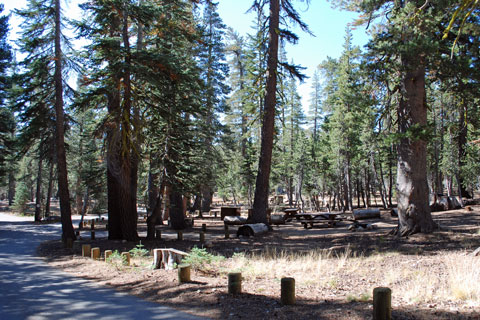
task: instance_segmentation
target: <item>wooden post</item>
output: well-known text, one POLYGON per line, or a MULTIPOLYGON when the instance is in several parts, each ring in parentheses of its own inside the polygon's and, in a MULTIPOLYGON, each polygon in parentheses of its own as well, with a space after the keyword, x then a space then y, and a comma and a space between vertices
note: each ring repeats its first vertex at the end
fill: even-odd
POLYGON ((128 252, 122 252, 121 255, 124 260, 124 264, 128 266, 130 265, 130 253, 128 252))
POLYGON ((99 260, 100 258, 100 248, 96 247, 91 249, 91 258, 94 260, 99 260))
POLYGON ((231 294, 241 294, 242 290, 242 274, 240 273, 229 273, 228 276, 228 293, 231 294))
POLYGON ((190 265, 186 264, 180 264, 178 267, 178 279, 179 283, 183 283, 190 282, 191 280, 191 271, 190 273, 191 268, 190 265))
POLYGON ((109 257, 111 256, 113 252, 111 251, 113 250, 105 250, 104 253, 105 262, 108 262, 109 257))
POLYGON ((207 231, 207 228, 205 223, 203 223, 202 226, 202 231, 205 232, 207 231))
POLYGON ((205 231, 204 233, 203 231, 199 233, 199 239, 200 243, 203 243, 201 244, 205 243, 205 231))
POLYGON ((225 235, 225 239, 229 239, 229 229, 228 225, 225 224, 224 227, 225 235))
POLYGON ((91 240, 95 240, 95 231, 93 230, 91 230, 91 240))
POLYGON ((391 320, 391 310, 392 312, 391 303, 391 289, 384 287, 378 287, 373 289, 373 320, 391 320))
POLYGON ((94 230, 95 228, 95 220, 91 220, 91 230, 94 230))
POLYGON ((158 230, 157 228, 156 233, 156 239, 159 240, 161 239, 161 230, 158 230))
POLYGON ((82 256, 85 257, 90 257, 91 255, 91 245, 89 244, 86 244, 82 245, 82 256))
POLYGON ((67 238, 65 242, 65 247, 70 249, 73 248, 73 239, 69 238, 67 238))
POLYGON ((178 231, 177 234, 177 240, 182 241, 183 241, 183 233, 182 231, 178 231))
POLYGON ((291 305, 295 304, 295 279, 293 278, 282 278, 281 281, 281 303, 285 305, 291 305))
POLYGON ((80 231, 76 231, 75 234, 76 237, 79 237, 80 235, 80 231))
POLYGON ((105 230, 108 230, 108 223, 106 223, 105 228, 105 230))

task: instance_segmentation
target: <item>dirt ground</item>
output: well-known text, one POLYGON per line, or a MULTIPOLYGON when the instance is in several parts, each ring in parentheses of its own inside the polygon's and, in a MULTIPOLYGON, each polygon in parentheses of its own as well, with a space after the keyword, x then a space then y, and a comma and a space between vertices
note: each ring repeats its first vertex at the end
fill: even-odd
MULTIPOLYGON (((371 277, 353 273, 336 274, 335 286, 330 285, 320 286, 312 283, 299 281, 296 287, 297 303, 293 306, 283 306, 280 302, 280 279, 267 277, 243 280, 241 295, 228 295, 227 290, 227 276, 225 272, 192 272, 192 283, 178 284, 176 270, 154 270, 139 264, 125 267, 81 257, 81 245, 88 243, 103 250, 127 251, 135 247, 135 243, 106 240, 105 235, 105 222, 96 222, 97 240, 90 240, 90 227, 80 233, 80 239, 74 243, 74 249, 66 249, 60 241, 51 241, 43 244, 38 251, 51 265, 73 274, 139 297, 178 309, 189 313, 214 319, 372 319, 372 297, 356 298, 363 292, 371 292, 379 283, 373 272, 371 277)), ((352 256, 360 255, 367 257, 382 254, 396 253, 378 263, 375 259, 365 260, 365 268, 387 271, 400 264, 420 264, 430 272, 440 274, 444 273, 442 261, 447 254, 456 253, 468 255, 480 245, 480 206, 474 204, 470 211, 465 209, 434 213, 434 219, 442 228, 431 235, 416 235, 405 238, 390 237, 388 233, 396 224, 396 218, 392 217, 389 211, 382 211, 382 218, 370 221, 376 225, 377 229, 352 232, 347 229, 351 222, 345 221, 332 228, 319 226, 312 229, 305 229, 295 220, 284 225, 276 226, 267 235, 250 238, 235 238, 236 228, 230 228, 231 238, 226 240, 223 233, 223 222, 212 218, 196 219, 193 228, 185 232, 183 241, 177 241, 175 232, 166 226, 159 227, 162 231, 162 240, 142 241, 146 249, 171 248, 188 251, 195 246, 200 246, 197 236, 204 222, 207 226, 207 240, 211 245, 207 251, 230 258, 236 253, 261 253, 266 251, 309 252, 323 249, 338 256, 348 250, 352 256)), ((402 292, 397 292, 392 288, 393 319, 480 319, 480 306, 454 300, 431 303, 411 303, 402 298, 402 292)), ((140 221, 138 230, 141 236, 145 236, 146 224, 140 221)))

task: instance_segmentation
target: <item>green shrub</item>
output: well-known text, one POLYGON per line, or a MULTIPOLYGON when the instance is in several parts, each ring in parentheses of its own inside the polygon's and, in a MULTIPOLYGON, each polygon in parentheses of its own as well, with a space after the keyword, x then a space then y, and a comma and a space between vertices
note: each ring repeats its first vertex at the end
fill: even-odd
POLYGON ((150 252, 146 249, 144 249, 144 245, 141 244, 141 240, 140 243, 134 248, 129 251, 132 257, 144 257, 148 255, 149 253, 150 252))
POLYGON ((192 269, 204 272, 211 272, 215 268, 215 264, 224 260, 225 260, 225 257, 211 254, 207 252, 208 251, 204 248, 201 249, 194 246, 190 252, 182 261, 182 263, 189 264, 192 269))

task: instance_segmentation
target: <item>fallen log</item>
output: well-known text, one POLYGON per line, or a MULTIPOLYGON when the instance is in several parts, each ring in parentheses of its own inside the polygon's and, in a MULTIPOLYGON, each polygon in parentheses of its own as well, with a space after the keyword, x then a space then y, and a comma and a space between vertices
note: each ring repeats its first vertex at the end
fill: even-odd
POLYGON ((378 208, 372 208, 368 209, 358 209, 354 210, 352 214, 354 220, 358 220, 374 218, 380 218, 380 209, 378 208))
POLYGON ((245 236, 247 237, 259 235, 267 232, 268 231, 268 227, 266 224, 262 223, 258 223, 256 224, 247 224, 240 227, 239 228, 237 232, 237 237, 241 236, 245 236))
POLYGON ((281 215, 275 214, 276 215, 271 215, 270 219, 270 223, 273 224, 277 225, 277 226, 281 224, 285 224, 286 220, 286 216, 285 215, 281 215))
POLYGON ((242 225, 246 224, 247 220, 247 218, 246 217, 238 216, 225 216, 223 221, 225 225, 242 225))

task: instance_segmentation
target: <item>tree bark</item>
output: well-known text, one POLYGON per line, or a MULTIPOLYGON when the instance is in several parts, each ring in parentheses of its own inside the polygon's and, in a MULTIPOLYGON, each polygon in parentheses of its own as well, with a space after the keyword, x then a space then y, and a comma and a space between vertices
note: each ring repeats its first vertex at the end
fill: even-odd
MULTIPOLYGON (((398 235, 405 236, 419 232, 426 233, 432 232, 436 226, 431 216, 429 204, 429 192, 427 180, 426 155, 426 143, 423 137, 419 136, 411 138, 405 136, 400 139, 398 148, 397 191, 398 215, 398 235)), ((402 72, 402 95, 397 109, 399 133, 406 134, 410 130, 427 125, 427 112, 425 86, 425 67, 421 58, 403 55, 402 62, 405 71, 402 72)))
POLYGON ((182 230, 186 228, 184 211, 183 208, 183 198, 181 193, 177 191, 172 189, 169 196, 170 198, 170 203, 169 210, 171 226, 174 230, 182 230))
POLYGON ((37 222, 41 221, 42 203, 42 170, 43 160, 41 155, 39 156, 38 165, 37 175, 36 190, 36 194, 35 199, 36 197, 34 221, 35 220, 37 222))
POLYGON ((52 195, 54 179, 55 179, 54 174, 54 164, 53 159, 51 159, 49 175, 49 180, 47 193, 45 209, 45 213, 44 216, 47 217, 49 216, 50 212, 51 199, 52 195))
POLYGON ((76 239, 71 217, 71 210, 68 183, 67 165, 64 138, 64 126, 63 93, 62 62, 61 39, 61 21, 60 17, 61 13, 60 0, 55 0, 55 72, 54 76, 55 86, 55 99, 56 121, 56 142, 57 160, 58 182, 62 229, 62 240, 70 239, 74 240, 76 239))
POLYGON ((279 22, 279 15, 280 9, 279 4, 279 0, 270 0, 270 9, 269 32, 266 92, 264 102, 264 108, 261 139, 261 146, 256 185, 253 207, 253 212, 251 219, 251 223, 268 223, 267 218, 267 214, 269 190, 269 183, 273 144, 275 115, 276 97, 277 71, 279 34, 278 36, 279 22))

